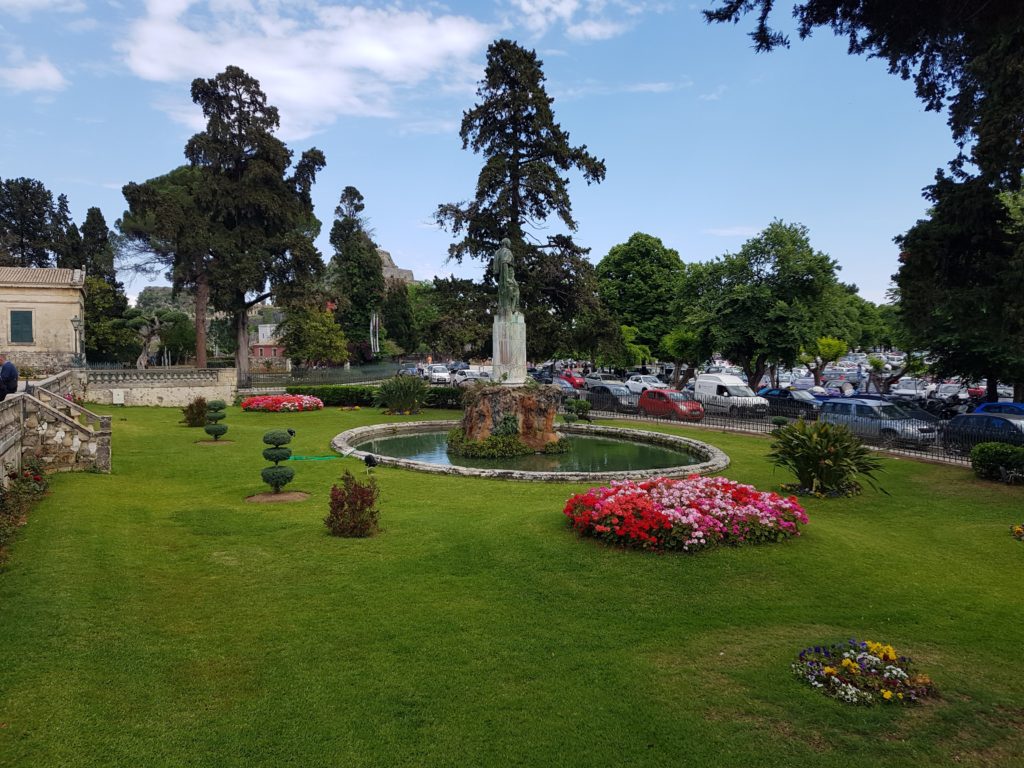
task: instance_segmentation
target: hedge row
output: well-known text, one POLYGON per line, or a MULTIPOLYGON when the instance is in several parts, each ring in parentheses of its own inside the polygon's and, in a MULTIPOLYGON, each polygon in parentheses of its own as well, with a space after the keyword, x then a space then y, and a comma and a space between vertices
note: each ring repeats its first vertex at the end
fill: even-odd
MULTIPOLYGON (((336 406, 373 406, 377 404, 378 386, 354 385, 311 385, 307 386, 290 386, 285 389, 287 393, 313 396, 319 398, 327 407, 336 406)), ((425 406, 434 408, 451 409, 460 409, 462 405, 462 392, 459 388, 443 387, 428 387, 425 406)))
POLYGON ((1024 471, 1024 447, 1019 447, 1003 443, 990 442, 976 444, 971 452, 971 464, 976 475, 980 478, 994 480, 1000 480, 1000 467, 1010 470, 1024 471))

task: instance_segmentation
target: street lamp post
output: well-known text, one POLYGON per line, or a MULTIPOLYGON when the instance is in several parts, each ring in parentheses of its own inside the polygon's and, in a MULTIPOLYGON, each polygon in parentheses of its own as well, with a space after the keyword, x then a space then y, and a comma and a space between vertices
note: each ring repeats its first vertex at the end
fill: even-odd
POLYGON ((74 333, 74 359, 77 361, 80 355, 81 341, 81 335, 83 324, 82 319, 77 315, 70 320, 74 333))

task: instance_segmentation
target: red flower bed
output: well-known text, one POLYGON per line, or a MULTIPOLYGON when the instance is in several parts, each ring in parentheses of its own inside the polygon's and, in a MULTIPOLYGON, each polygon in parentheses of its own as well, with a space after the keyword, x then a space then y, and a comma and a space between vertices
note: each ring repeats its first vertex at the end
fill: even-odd
POLYGON ((323 409, 324 403, 318 398, 306 395, 263 395, 247 398, 241 402, 241 406, 244 411, 289 412, 306 411, 323 409))
POLYGON ((581 535, 589 536, 617 545, 653 550, 695 551, 722 544, 733 545, 779 541, 799 534, 798 525, 808 523, 806 514, 795 498, 767 492, 720 477, 704 477, 693 475, 685 479, 659 478, 639 483, 627 481, 577 494, 569 499, 564 510, 571 526, 581 535))

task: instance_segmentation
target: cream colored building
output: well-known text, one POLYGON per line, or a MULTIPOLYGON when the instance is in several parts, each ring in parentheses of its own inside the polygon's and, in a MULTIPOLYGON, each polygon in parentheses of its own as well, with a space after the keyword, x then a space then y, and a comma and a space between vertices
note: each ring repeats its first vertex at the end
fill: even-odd
POLYGON ((0 267, 0 343, 6 355, 23 373, 21 378, 28 378, 27 374, 54 373, 71 367, 76 355, 83 352, 84 324, 85 274, 83 270, 36 268, 0 267))

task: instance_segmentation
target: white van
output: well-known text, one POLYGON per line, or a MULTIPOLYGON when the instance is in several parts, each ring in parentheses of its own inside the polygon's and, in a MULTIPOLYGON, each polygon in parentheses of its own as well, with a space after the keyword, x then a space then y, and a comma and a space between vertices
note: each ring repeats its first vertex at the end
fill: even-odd
POLYGON ((695 397, 709 413, 724 413, 730 416, 763 417, 767 415, 769 403, 766 399, 758 396, 737 376, 726 374, 702 374, 697 377, 694 386, 695 397))

